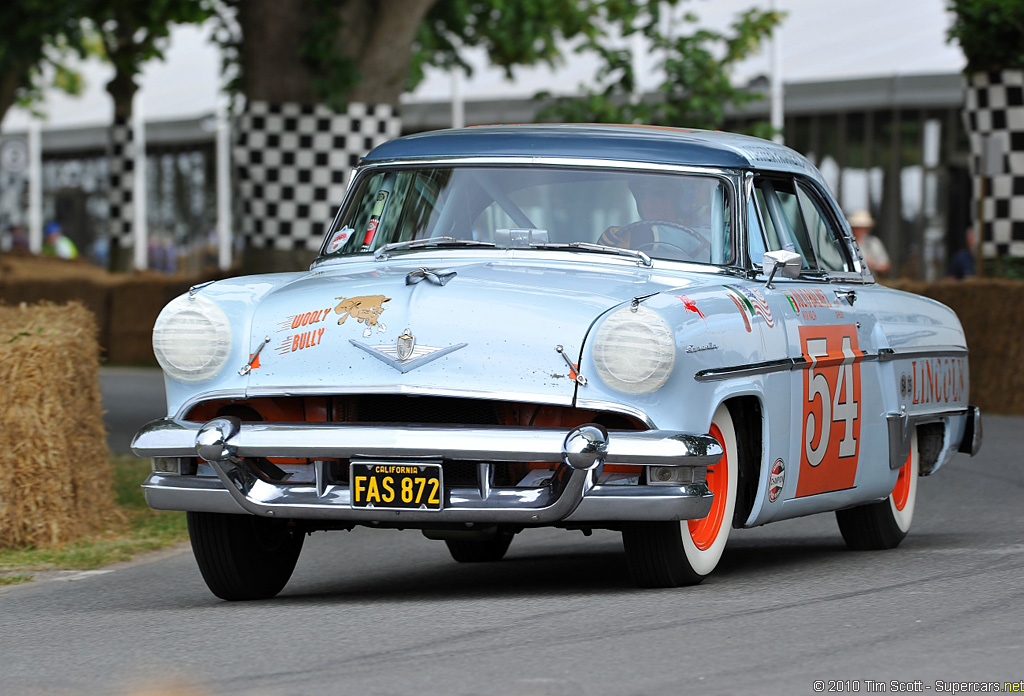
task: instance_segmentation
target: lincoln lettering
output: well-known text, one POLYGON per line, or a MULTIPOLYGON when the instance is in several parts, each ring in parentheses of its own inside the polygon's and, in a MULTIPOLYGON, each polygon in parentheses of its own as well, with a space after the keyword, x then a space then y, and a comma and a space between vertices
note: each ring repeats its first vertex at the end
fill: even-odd
POLYGON ((967 377, 965 358, 944 358, 912 361, 913 395, 913 404, 962 402, 966 397, 967 377))

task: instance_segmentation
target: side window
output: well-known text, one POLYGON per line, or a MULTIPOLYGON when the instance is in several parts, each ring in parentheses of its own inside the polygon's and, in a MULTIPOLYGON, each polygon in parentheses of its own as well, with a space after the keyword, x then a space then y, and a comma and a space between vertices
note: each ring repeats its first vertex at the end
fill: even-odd
POLYGON ((806 184, 782 177, 755 179, 755 197, 765 225, 765 237, 769 250, 786 249, 799 253, 803 259, 803 268, 810 270, 833 271, 847 271, 852 270, 838 231, 825 213, 826 209, 815 192, 806 184))
POLYGON ((765 243, 765 236, 758 215, 758 202, 751 200, 748 206, 747 218, 748 220, 747 230, 748 238, 748 251, 751 263, 758 266, 762 262, 763 255, 768 249, 765 243))
POLYGON ((819 267, 825 270, 834 271, 852 271, 838 230, 834 229, 830 224, 819 200, 805 184, 798 182, 799 198, 811 244, 816 253, 819 267))

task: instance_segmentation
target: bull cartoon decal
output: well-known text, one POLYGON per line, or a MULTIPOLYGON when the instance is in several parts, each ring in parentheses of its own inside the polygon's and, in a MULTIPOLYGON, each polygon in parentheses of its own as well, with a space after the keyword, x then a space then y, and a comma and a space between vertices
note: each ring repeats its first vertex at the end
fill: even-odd
MULTIPOLYGON (((366 328, 363 335, 368 335, 372 327, 378 326, 379 317, 386 308, 383 304, 391 300, 384 295, 371 295, 347 298, 341 297, 334 298, 341 301, 334 307, 334 312, 339 315, 338 324, 344 324, 349 317, 353 317, 360 323, 365 324, 366 328)), ((384 324, 379 324, 378 331, 386 331, 384 324)))

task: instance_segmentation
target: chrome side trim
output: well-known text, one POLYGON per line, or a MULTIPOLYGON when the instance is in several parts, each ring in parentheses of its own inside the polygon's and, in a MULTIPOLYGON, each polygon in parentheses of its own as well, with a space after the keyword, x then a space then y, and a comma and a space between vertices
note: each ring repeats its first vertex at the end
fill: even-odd
POLYGON ((942 348, 916 349, 901 350, 899 351, 892 349, 881 349, 878 355, 878 359, 883 362, 899 359, 938 357, 966 357, 969 351, 965 348, 957 347, 944 347, 942 348))
POLYGON ((582 410, 590 410, 628 415, 634 417, 652 430, 658 430, 655 422, 643 411, 637 408, 623 404, 595 399, 583 399, 581 398, 576 400, 575 407, 582 410))
POLYGON ((805 367, 807 361, 802 358, 785 358, 757 363, 719 368, 712 368, 699 371, 694 375, 694 379, 699 382, 720 380, 736 376, 747 376, 792 370, 805 367))
MULTIPOLYGON (((785 358, 757 363, 701 370, 694 374, 694 379, 699 382, 720 380, 736 376, 747 376, 808 368, 809 364, 802 356, 795 358, 785 358)), ((965 357, 969 354, 965 348, 949 348, 896 351, 890 348, 884 348, 875 353, 863 353, 858 362, 880 361, 885 362, 900 359, 937 357, 965 357)))

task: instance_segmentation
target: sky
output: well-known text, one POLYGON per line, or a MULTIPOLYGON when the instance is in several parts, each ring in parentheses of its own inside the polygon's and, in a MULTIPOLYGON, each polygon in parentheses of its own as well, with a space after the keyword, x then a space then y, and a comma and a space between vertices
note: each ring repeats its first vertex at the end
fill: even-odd
MULTIPOLYGON (((776 8, 787 13, 780 31, 783 81, 808 82, 887 76, 960 72, 966 63, 958 45, 946 43, 945 34, 951 21, 945 9, 946 0, 774 0, 776 8)), ((210 115, 215 110, 221 78, 219 52, 209 41, 209 28, 184 26, 174 29, 164 62, 149 63, 144 70, 139 104, 147 120, 170 120, 210 115)), ((572 55, 556 69, 540 67, 518 69, 512 82, 505 79, 503 71, 487 68, 482 52, 471 52, 469 61, 478 66, 471 77, 461 79, 461 91, 465 100, 528 97, 543 89, 558 94, 569 93, 593 77, 594 62, 572 55)), ((86 92, 76 99, 56 92, 48 94, 42 109, 47 115, 43 128, 69 128, 107 125, 112 119, 113 107, 103 85, 113 76, 111 67, 94 59, 77 66, 86 80, 86 92)), ((723 29, 738 12, 756 5, 767 8, 772 0, 692 0, 684 6, 699 15, 704 26, 723 29)), ((414 92, 405 96, 405 102, 448 100, 453 85, 450 74, 433 70, 414 92)), ((769 70, 768 51, 763 51, 738 67, 733 80, 740 85, 769 70)), ((20 132, 26 130, 30 116, 20 109, 10 109, 0 128, 4 132, 20 132)), ((648 76, 642 87, 653 88, 658 80, 651 67, 656 58, 647 54, 638 58, 638 74, 648 76)))

